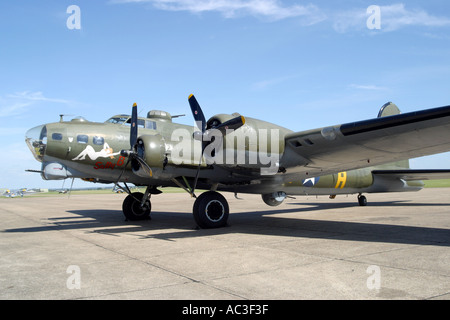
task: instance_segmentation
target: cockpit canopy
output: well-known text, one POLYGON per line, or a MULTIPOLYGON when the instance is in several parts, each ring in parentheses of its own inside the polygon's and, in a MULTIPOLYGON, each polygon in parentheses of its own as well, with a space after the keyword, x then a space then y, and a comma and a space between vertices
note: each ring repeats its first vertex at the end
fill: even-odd
MULTIPOLYGON (((138 127, 150 129, 156 129, 156 124, 155 120, 166 122, 172 122, 172 118, 171 114, 165 111, 156 110, 152 110, 148 113, 146 118, 138 117, 138 127)), ((123 125, 130 125, 131 121, 131 115, 121 114, 120 115, 116 115, 112 117, 105 121, 105 123, 109 123, 123 125)))
POLYGON ((123 115, 117 115, 112 117, 105 121, 105 123, 119 124, 130 123, 131 119, 130 115, 126 115, 122 114, 123 115))

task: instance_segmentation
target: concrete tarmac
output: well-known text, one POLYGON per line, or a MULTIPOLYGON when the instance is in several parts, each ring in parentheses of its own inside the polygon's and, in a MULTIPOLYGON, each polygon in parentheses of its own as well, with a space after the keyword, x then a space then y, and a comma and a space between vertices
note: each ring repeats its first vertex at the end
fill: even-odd
POLYGON ((121 210, 124 194, 10 198, 0 198, 0 299, 193 299, 197 300, 284 299, 437 299, 450 300, 450 189, 425 189, 417 193, 368 194, 368 207, 359 207, 355 196, 339 196, 332 201, 326 197, 305 196, 286 200, 281 206, 273 208, 265 205, 259 196, 242 194, 238 200, 231 194, 223 193, 230 203, 229 227, 209 230, 197 229, 191 213, 194 200, 187 193, 168 193, 152 197, 152 220, 137 222, 125 221, 121 210))

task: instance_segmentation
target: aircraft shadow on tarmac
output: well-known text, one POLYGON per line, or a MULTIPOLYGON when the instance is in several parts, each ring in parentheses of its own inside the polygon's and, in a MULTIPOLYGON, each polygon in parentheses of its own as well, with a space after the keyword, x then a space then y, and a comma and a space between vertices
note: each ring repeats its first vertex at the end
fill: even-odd
MULTIPOLYGON (((51 224, 42 226, 4 230, 4 232, 38 232, 62 230, 89 229, 87 232, 119 236, 123 233, 135 233, 139 239, 158 239, 172 241, 180 238, 193 237, 203 237, 227 234, 245 234, 292 237, 318 239, 331 239, 349 241, 381 242, 425 245, 450 246, 450 229, 402 225, 408 223, 408 217, 404 215, 395 217, 383 216, 370 218, 367 222, 356 222, 312 219, 310 215, 307 219, 301 217, 301 213, 310 213, 316 211, 319 217, 320 212, 325 210, 355 207, 355 202, 340 203, 288 203, 287 206, 303 205, 303 207, 283 208, 272 210, 263 210, 230 214, 229 223, 227 227, 216 229, 197 229, 191 212, 167 212, 155 211, 151 213, 152 220, 136 221, 124 221, 122 212, 118 210, 66 210, 74 216, 66 216, 59 218, 48 218, 51 224), (276 216, 288 213, 300 213, 298 218, 276 216), (390 220, 395 224, 386 224, 390 220), (172 232, 166 232, 170 229, 176 229, 172 232), (384 223, 375 223, 382 220, 384 223)), ((371 202, 370 207, 423 207, 438 206, 449 207, 450 203, 409 203, 401 201, 392 202, 371 202)), ((339 212, 335 217, 339 220, 339 212)))

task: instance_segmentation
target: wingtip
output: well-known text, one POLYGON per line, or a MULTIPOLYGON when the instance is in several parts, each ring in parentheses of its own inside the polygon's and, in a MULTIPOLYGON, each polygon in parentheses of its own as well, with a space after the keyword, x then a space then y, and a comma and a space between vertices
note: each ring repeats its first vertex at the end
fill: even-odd
POLYGON ((188 98, 188 100, 192 98, 194 95, 192 94, 190 94, 188 98))
POLYGON ((133 107, 137 107, 137 103, 133 103, 133 107))

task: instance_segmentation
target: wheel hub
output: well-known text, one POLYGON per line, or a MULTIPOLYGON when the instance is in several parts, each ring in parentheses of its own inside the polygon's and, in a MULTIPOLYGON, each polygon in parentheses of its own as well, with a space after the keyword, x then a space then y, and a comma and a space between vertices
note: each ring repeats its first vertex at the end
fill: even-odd
POLYGON ((223 216, 225 213, 225 209, 223 205, 220 201, 216 200, 212 200, 207 204, 205 209, 206 215, 210 221, 215 222, 220 221, 220 220, 223 216))

